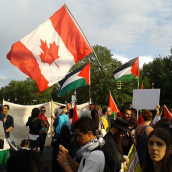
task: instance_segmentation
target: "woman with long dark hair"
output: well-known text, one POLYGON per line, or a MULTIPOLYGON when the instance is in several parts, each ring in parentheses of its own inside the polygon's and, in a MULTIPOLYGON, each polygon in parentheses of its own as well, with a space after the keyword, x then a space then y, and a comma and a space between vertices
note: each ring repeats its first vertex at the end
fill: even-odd
POLYGON ((39 143, 39 131, 42 127, 41 120, 38 118, 40 110, 38 108, 34 108, 33 110, 32 108, 31 117, 29 117, 27 122, 26 125, 27 127, 28 125, 30 130, 29 132, 29 136, 28 138, 30 142, 31 148, 32 149, 37 148, 39 143))
POLYGON ((104 136, 106 133, 105 129, 104 128, 103 122, 100 120, 99 119, 99 114, 97 110, 92 110, 91 113, 92 120, 95 122, 96 130, 96 135, 99 136, 97 135, 102 135, 104 138, 104 136))
POLYGON ((163 129, 157 128, 150 133, 147 139, 146 149, 145 156, 145 161, 143 167, 142 172, 172 172, 172 163, 171 165, 172 159, 172 147, 171 149, 172 142, 172 138, 169 133, 165 130, 163 129))

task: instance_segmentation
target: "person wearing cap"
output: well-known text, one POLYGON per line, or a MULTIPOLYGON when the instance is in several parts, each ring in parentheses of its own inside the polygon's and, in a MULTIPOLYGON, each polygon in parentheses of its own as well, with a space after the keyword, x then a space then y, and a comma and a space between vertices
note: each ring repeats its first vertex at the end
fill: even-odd
POLYGON ((115 119, 111 119, 111 129, 104 137, 105 142, 104 149, 112 156, 116 167, 116 171, 120 171, 120 170, 123 166, 125 170, 126 168, 126 164, 128 164, 129 160, 127 156, 123 156, 122 145, 121 145, 124 133, 126 132, 130 132, 129 128, 128 130, 129 124, 126 120, 120 117, 115 119))

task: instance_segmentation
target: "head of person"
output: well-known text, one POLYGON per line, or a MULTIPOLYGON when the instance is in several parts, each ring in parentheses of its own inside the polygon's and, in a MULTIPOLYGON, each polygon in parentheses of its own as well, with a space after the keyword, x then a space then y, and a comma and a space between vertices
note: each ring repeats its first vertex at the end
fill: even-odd
POLYGON ((72 104, 71 103, 67 103, 66 107, 68 111, 72 108, 72 104))
POLYGON ((172 138, 169 133, 165 130, 160 128, 158 128, 151 131, 147 139, 145 157, 145 161, 143 167, 143 172, 147 172, 154 171, 153 164, 160 163, 162 164, 160 171, 166 172, 171 171, 172 152, 172 138))
POLYGON ((82 111, 81 114, 80 118, 86 116, 90 118, 91 118, 91 111, 89 110, 84 110, 86 111, 82 111))
POLYGON ((23 147, 28 148, 30 144, 30 141, 26 139, 23 139, 21 142, 20 146, 23 147))
POLYGON ((126 105, 122 107, 120 111, 121 113, 121 117, 127 121, 130 122, 131 114, 131 108, 127 105, 126 105))
POLYGON ((62 109, 62 114, 66 114, 67 110, 66 106, 61 106, 60 109, 62 109))
POLYGON ((95 110, 99 110, 98 104, 95 102, 93 102, 92 105, 92 109, 95 110))
POLYGON ((31 117, 36 118, 39 116, 40 110, 38 108, 34 108, 33 110, 32 108, 31 117))
POLYGON ((31 150, 21 150, 17 151, 12 154, 11 155, 7 161, 7 172, 48 172, 48 166, 46 161, 42 155, 39 152, 31 150))
POLYGON ((104 106, 102 109, 102 113, 106 116, 110 116, 112 113, 111 108, 107 106, 104 106))
POLYGON ((72 119, 73 117, 73 115, 74 109, 70 109, 69 112, 69 118, 72 119))
POLYGON ((3 108, 3 113, 8 114, 9 108, 10 110, 9 105, 4 105, 3 108))
POLYGON ((42 116, 44 116, 46 112, 46 109, 43 105, 40 109, 40 112, 42 116))
POLYGON ((74 126, 75 132, 77 136, 77 140, 79 143, 79 144, 83 146, 84 145, 91 140, 95 139, 96 137, 96 130, 95 123, 91 118, 87 117, 81 117, 83 118, 79 118, 75 123, 74 126))
POLYGON ((152 121, 153 116, 151 112, 148 110, 144 110, 142 113, 143 120, 146 122, 147 121, 152 121))
POLYGON ((62 114, 63 110, 61 109, 57 109, 55 113, 55 118, 57 118, 62 114))
POLYGON ((92 120, 94 121, 96 126, 96 130, 98 130, 99 122, 99 118, 98 111, 96 110, 92 110, 91 113, 92 120))

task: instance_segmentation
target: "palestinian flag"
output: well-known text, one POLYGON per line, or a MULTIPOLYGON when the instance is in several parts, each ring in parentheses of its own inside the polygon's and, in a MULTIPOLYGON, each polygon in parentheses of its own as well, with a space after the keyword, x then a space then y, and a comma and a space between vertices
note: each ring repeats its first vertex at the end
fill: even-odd
POLYGON ((90 63, 87 63, 89 64, 83 66, 72 72, 66 75, 65 78, 58 82, 61 87, 61 91, 58 94, 58 96, 60 96, 70 91, 74 90, 78 88, 86 85, 90 85, 90 63))
POLYGON ((71 131, 73 134, 73 138, 72 136, 70 146, 71 150, 70 148, 71 152, 70 150, 70 155, 73 159, 74 157, 75 159, 76 153, 80 147, 80 146, 77 140, 77 136, 75 132, 74 126, 75 122, 79 119, 77 113, 76 107, 76 103, 74 103, 74 107, 73 116, 71 127, 71 131))
POLYGON ((168 119, 170 123, 172 115, 166 106, 164 104, 164 117, 168 118, 168 119))
POLYGON ((139 79, 139 58, 137 58, 139 57, 135 58, 131 60, 115 70, 114 73, 113 72, 116 82, 123 81, 130 81, 134 79, 139 79))
POLYGON ((112 112, 112 114, 107 118, 112 119, 116 118, 117 112, 119 111, 116 104, 115 103, 110 93, 109 96, 109 107, 111 108, 112 112))

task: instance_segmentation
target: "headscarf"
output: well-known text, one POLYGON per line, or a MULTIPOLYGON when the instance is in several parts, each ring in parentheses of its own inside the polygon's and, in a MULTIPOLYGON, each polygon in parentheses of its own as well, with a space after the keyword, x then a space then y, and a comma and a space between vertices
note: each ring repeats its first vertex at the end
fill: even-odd
POLYGON ((56 128, 56 133, 59 134, 60 134, 61 127, 64 125, 68 126, 67 125, 68 121, 68 116, 65 114, 63 114, 60 116, 59 116, 58 120, 59 118, 59 123, 56 128))
POLYGON ((61 114, 63 110, 61 109, 57 109, 55 113, 55 119, 57 119, 61 114))
POLYGON ((3 123, 4 122, 0 121, 0 139, 3 140, 5 139, 4 128, 3 127, 3 123))
POLYGON ((87 110, 86 111, 82 111, 81 114, 80 118, 84 116, 86 116, 90 118, 91 114, 91 111, 87 110))

